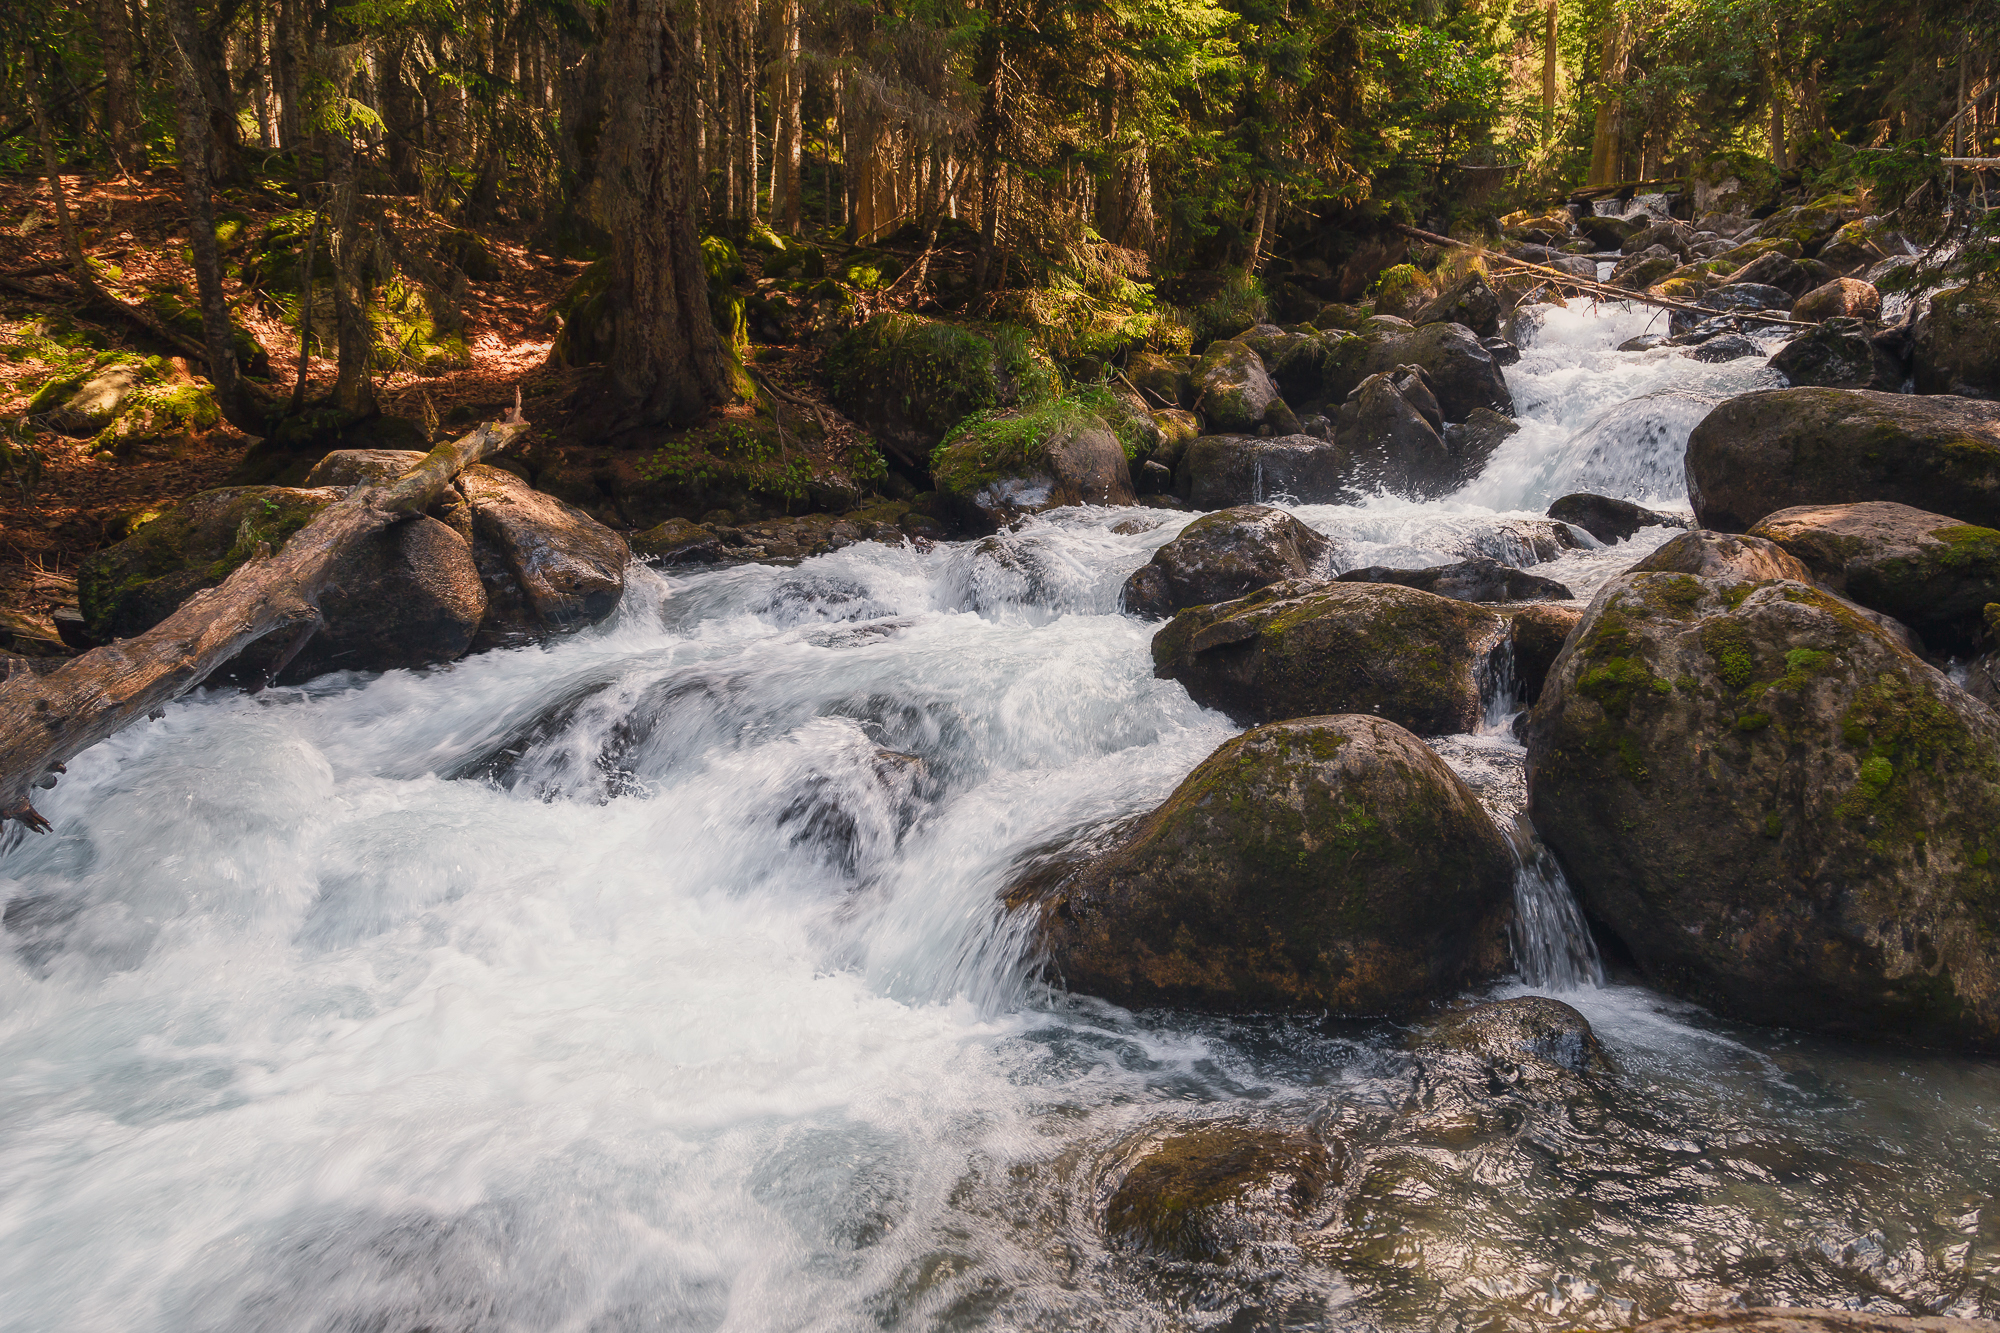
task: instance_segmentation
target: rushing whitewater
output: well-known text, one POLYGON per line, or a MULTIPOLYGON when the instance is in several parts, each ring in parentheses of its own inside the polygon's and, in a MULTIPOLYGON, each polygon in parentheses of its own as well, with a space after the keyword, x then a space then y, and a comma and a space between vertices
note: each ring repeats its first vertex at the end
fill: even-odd
MULTIPOLYGON (((1189 519, 1152 510, 1067 510, 1000 538, 925 551, 863 544, 789 568, 747 567, 663 577, 639 571, 615 621, 556 647, 495 652, 440 670, 191 699, 82 756, 42 806, 56 832, 7 842, 0 871, 0 1327, 9 1330, 751 1330, 1315 1327, 1553 1329, 1736 1301, 1995 1314, 2000 1258, 1995 1068, 1733 1028, 1603 973, 1566 885, 1522 825, 1521 972, 1584 1010, 1621 1067, 1613 1100, 1476 1110, 1448 1135, 1385 1129, 1437 1094, 1389 1024, 1230 1021, 1118 1010, 1045 992, 997 895, 1027 858, 1108 831, 1158 802, 1235 728, 1150 672, 1149 627, 1116 614, 1121 581, 1189 519), (1290 1118, 1360 1146, 1323 1238, 1217 1275, 1139 1266, 1103 1239, 1105 1173, 1137 1137, 1208 1116, 1290 1118)), ((1509 523, 1578 488, 1684 507, 1680 450, 1706 405, 1765 381, 1762 364, 1613 351, 1658 312, 1546 308, 1511 382, 1523 423, 1478 479, 1450 500, 1297 508, 1357 565, 1528 558, 1509 523)), ((1486 730, 1437 745, 1505 823, 1521 808, 1521 764, 1501 680, 1486 730)), ((1669 531, 1536 565, 1585 597, 1669 531)))

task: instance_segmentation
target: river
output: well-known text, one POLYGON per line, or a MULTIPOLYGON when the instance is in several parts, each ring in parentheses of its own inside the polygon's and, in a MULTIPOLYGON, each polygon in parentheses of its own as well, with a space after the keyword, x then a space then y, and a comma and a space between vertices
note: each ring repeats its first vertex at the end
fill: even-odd
MULTIPOLYGON (((1077 509, 981 544, 851 547, 798 566, 635 574, 615 620, 557 646, 492 653, 439 670, 191 698, 80 757, 41 805, 56 831, 0 845, 0 1328, 15 1330, 475 1331, 1298 1328, 1554 1330, 1744 1302, 2000 1316, 2000 1065, 1738 1027, 1649 990, 1563 932, 1575 909, 1545 866, 1524 877, 1541 960, 1494 993, 1556 992, 1590 1017, 1619 1071, 1588 1095, 1460 1087, 1452 1112, 1393 1024, 1130 1013, 1040 988, 997 895, 1023 860, 1151 808, 1235 728, 1150 671, 1150 626, 1117 614, 1118 587, 1189 515, 1077 509), (1339 1195, 1299 1241, 1214 1272, 1140 1261, 1105 1240, 1099 1213, 1120 1154, 1163 1127, 1213 1117, 1312 1125, 1352 1151, 1339 1195)), ((1523 428, 1451 499, 1295 509, 1341 543, 1341 565, 1434 563, 1477 551, 1521 560, 1518 521, 1579 488, 1685 508, 1680 450, 1708 404, 1770 377, 1756 359, 1706 366, 1670 351, 1616 352, 1658 312, 1582 305, 1545 310, 1510 378, 1523 428)), ((1483 733, 1437 743, 1502 815, 1519 804, 1520 762, 1500 698, 1483 733)), ((1584 597, 1671 532, 1536 565, 1584 597)))

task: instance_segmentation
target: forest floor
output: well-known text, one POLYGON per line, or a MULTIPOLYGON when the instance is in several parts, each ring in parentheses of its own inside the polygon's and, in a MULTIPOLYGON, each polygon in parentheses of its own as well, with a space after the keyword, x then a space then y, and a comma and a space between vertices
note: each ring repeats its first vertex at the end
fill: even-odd
MULTIPOLYGON (((19 467, 0 467, 0 650, 34 651, 33 639, 53 637, 52 612, 76 603, 76 565, 114 539, 123 517, 228 483, 257 439, 226 424, 162 450, 121 458, 91 452, 89 441, 38 429, 27 438, 39 460, 38 475, 22 476, 19 467)), ((553 309, 587 264, 533 249, 526 224, 501 222, 476 229, 495 263, 489 281, 468 281, 463 303, 467 365, 434 373, 401 371, 377 375, 376 388, 383 415, 429 425, 433 441, 511 406, 518 391, 540 441, 588 469, 593 455, 621 448, 578 437, 570 426, 596 372, 550 364, 557 323, 553 309)), ((61 246, 46 182, 38 177, 0 177, 0 425, 13 425, 56 366, 27 335, 53 318, 74 324, 92 348, 172 355, 137 327, 81 312, 77 289, 61 270, 61 246)), ((86 254, 107 265, 107 287, 130 303, 160 291, 193 300, 194 282, 178 174, 158 169, 135 179, 71 174, 64 181, 86 254)), ((295 328, 256 294, 232 280, 228 285, 234 315, 270 355, 269 388, 286 398, 299 374, 300 344, 295 328)), ((852 428, 814 387, 807 351, 752 347, 760 375, 818 406, 831 426, 823 445, 830 451, 853 437, 852 428)), ((251 186, 219 193, 216 208, 243 215, 254 226, 294 207, 290 201, 251 186)), ((378 199, 370 206, 391 208, 405 237, 451 228, 451 223, 405 199, 378 199)), ((331 392, 336 366, 330 357, 312 355, 305 366, 308 402, 331 392)), ((743 405, 726 414, 750 418, 753 409, 743 405)))

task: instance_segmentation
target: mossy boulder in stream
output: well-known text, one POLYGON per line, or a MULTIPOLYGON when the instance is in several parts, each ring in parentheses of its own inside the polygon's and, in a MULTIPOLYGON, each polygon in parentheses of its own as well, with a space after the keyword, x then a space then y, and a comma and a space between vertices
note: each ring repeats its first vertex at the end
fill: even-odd
POLYGON ((1005 327, 977 330, 905 313, 877 314, 839 340, 826 352, 825 370, 837 404, 872 433, 891 454, 910 465, 922 465, 953 429, 975 413, 1039 404, 1055 394, 1059 381, 1054 366, 1016 329, 1005 327))
POLYGON ((1243 341, 1221 340, 1210 344, 1191 378, 1194 409, 1215 432, 1257 433, 1261 428, 1270 434, 1290 435, 1298 432, 1298 420, 1286 405, 1257 352, 1243 341))
POLYGON ((1104 1208, 1104 1228, 1113 1244, 1172 1260, 1194 1263, 1225 1263, 1245 1248, 1263 1242, 1289 1240, 1292 1228, 1308 1219, 1339 1177, 1338 1162, 1322 1143, 1304 1131, 1220 1121, 1147 1136, 1147 1146, 1124 1169, 1104 1208))
POLYGON ((1513 860, 1508 845, 1471 790, 1420 740, 1395 724, 1369 716, 1304 717, 1254 729, 1225 743, 1194 771, 1123 847, 1090 861, 1048 890, 1018 889, 1010 900, 1037 908, 1049 973, 1074 991, 1132 1006, 1160 1005, 1222 1011, 1328 1010, 1365 1014, 1407 1010, 1505 969, 1504 924, 1510 909, 1513 860))
POLYGON ((2000 396, 2000 289, 1966 286, 1935 293, 1914 331, 1914 376, 1919 394, 1951 394, 1991 398, 2000 396))
POLYGON ((1185 607, 1230 600, 1286 579, 1313 578, 1325 572, 1335 544, 1282 509, 1246 504, 1201 517, 1155 552, 1151 560, 1128 579, 1121 595, 1126 612, 1151 618, 1164 618, 1185 607))
MULTIPOLYGON (((1126 446, 1097 408, 1119 413, 1123 405, 1074 395, 1002 413, 982 413, 967 421, 933 453, 930 466, 941 505, 948 515, 969 531, 991 533, 1017 517, 1051 508, 1078 505, 1124 506, 1137 503, 1126 446)), ((1138 437, 1128 421, 1121 421, 1136 443, 1138 437)))
POLYGON ((2000 404, 1955 396, 1918 396, 1829 388, 1798 388, 1754 392, 1729 399, 1712 410, 1693 430, 1686 450, 1686 474, 1697 519, 1704 528, 1741 533, 1772 512, 1793 507, 1887 500, 1953 516, 1973 525, 2000 526, 2000 404))
POLYGON ((1593 919, 1612 931, 1652 982, 1740 1019, 1928 1044, 2000 1050, 2000 720, 1850 602, 1804 581, 1635 569, 1602 590, 1555 665, 1527 729, 1529 813, 1593 919))
POLYGON ((1504 618, 1483 607, 1392 584, 1287 581, 1266 587, 1238 600, 1183 610, 1154 636, 1152 651, 1157 677, 1179 680, 1196 701, 1247 723, 1328 713, 1369 713, 1426 736, 1472 731, 1481 716, 1481 681, 1507 637, 1504 618))

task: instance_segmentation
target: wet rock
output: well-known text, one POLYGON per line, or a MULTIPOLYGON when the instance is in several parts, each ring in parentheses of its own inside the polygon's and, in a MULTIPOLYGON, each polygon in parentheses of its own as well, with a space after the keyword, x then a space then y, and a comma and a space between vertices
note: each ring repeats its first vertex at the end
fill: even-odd
POLYGON ((1124 447, 1099 417, 1076 420, 1059 412, 1031 409, 980 423, 958 433, 941 448, 931 463, 941 505, 959 525, 975 533, 991 533, 1026 514, 1081 504, 1120 506, 1135 504, 1137 497, 1124 447))
POLYGON ((1899 363, 1872 339, 1857 319, 1831 318, 1787 343, 1769 362, 1770 366, 1784 374, 1794 387, 1870 388, 1893 391, 1900 385, 1902 376, 1899 363))
POLYGON ((1411 319, 1418 326, 1437 322, 1454 323, 1464 326, 1481 339, 1497 337, 1502 310, 1500 301, 1483 275, 1475 271, 1467 274, 1454 282, 1421 308, 1411 319))
POLYGON ((1441 435, 1452 462, 1451 475, 1462 485, 1478 476, 1495 451, 1521 428, 1513 420, 1486 407, 1475 407, 1464 422, 1447 423, 1441 435))
POLYGON ((1974 525, 2000 526, 2000 405, 1952 396, 1913 396, 1828 387, 1759 391, 1729 399, 1712 410, 1692 432, 1685 456, 1690 495, 1699 523, 1715 530, 1740 533, 1768 514, 1791 507, 1887 500, 1954 516, 1974 525))
POLYGON ((1629 253, 1615 265, 1606 280, 1609 284, 1629 290, 1643 292, 1668 276, 1681 265, 1677 254, 1664 247, 1655 245, 1636 253, 1629 253))
POLYGON ((1616 350, 1623 352, 1643 352, 1667 343, 1667 336, 1658 334, 1643 334, 1627 340, 1619 344, 1616 350))
POLYGON ((1315 584, 1295 581, 1272 585, 1234 601, 1182 610, 1152 640, 1156 676, 1180 681, 1195 701, 1246 723, 1339 712, 1371 713, 1425 736, 1471 731, 1481 716, 1481 678, 1506 636, 1503 618, 1477 605, 1391 584, 1338 582, 1315 584))
POLYGON ((461 536, 436 519, 421 517, 396 525, 356 545, 335 565, 328 586, 318 599, 322 622, 279 678, 294 682, 337 670, 376 671, 421 667, 454 661, 470 649, 487 609, 487 595, 471 550, 461 536))
POLYGON ((1706 340, 1681 353, 1691 359, 1708 363, 1718 363, 1750 357, 1763 358, 1764 352, 1762 346, 1747 337, 1736 334, 1723 334, 1706 340))
POLYGON ((1177 409, 1185 406, 1188 398, 1188 376, 1183 368, 1161 355, 1142 351, 1133 353, 1128 359, 1125 374, 1127 379, 1149 399, 1149 406, 1155 409, 1177 409))
POLYGON ((666 566, 711 563, 721 558, 721 544, 713 530, 684 519, 671 519, 632 537, 630 543, 634 556, 649 562, 666 566))
POLYGON ((1148 1146, 1126 1170, 1105 1206, 1104 1225, 1108 1237, 1119 1246, 1187 1263, 1225 1263, 1246 1246, 1290 1238, 1291 1228, 1306 1220, 1339 1175, 1335 1160, 1323 1145, 1304 1131, 1222 1123, 1175 1129, 1148 1146))
MULTIPOLYGON (((1272 416, 1290 416, 1258 353, 1244 343, 1228 339, 1211 343, 1191 379, 1195 410, 1208 424, 1210 431, 1253 433, 1266 424, 1278 427, 1272 416)), ((1296 421, 1292 420, 1292 428, 1277 433, 1288 434, 1296 433, 1296 421)))
POLYGON ((1807 275, 1795 257, 1779 251, 1768 251, 1750 259, 1729 275, 1724 285, 1753 285, 1774 288, 1794 297, 1803 295, 1811 286, 1807 275))
POLYGON ((1687 520, 1674 515, 1660 513, 1626 500, 1586 493, 1574 493, 1560 498, 1550 505, 1546 513, 1549 518, 1579 527, 1601 542, 1610 543, 1627 539, 1645 527, 1664 526, 1683 528, 1687 526, 1687 520))
POLYGON ((1547 997, 1529 996, 1492 1002, 1443 1016, 1413 1041, 1415 1052, 1471 1057, 1490 1066, 1544 1065, 1574 1074, 1610 1073, 1613 1063, 1584 1016, 1570 1005, 1547 997))
MULTIPOLYGON (((1583 617, 1584 608, 1543 602, 1505 608, 1513 655, 1513 672, 1517 697, 1525 704, 1532 704, 1540 697, 1548 675, 1570 634, 1583 617)), ((1525 715, 1517 715, 1517 722, 1524 725, 1525 715)))
POLYGON ((1620 250, 1625 240, 1643 228, 1643 223, 1617 217, 1586 214, 1576 219, 1576 228, 1600 250, 1620 250))
POLYGON ((1565 585, 1503 564, 1489 558, 1479 557, 1456 563, 1417 569, 1399 569, 1375 566, 1349 571, 1338 576, 1338 581, 1399 585, 1462 601, 1480 603, 1546 600, 1570 600, 1573 595, 1565 585))
POLYGON ((1504 367, 1516 364, 1521 360, 1521 350, 1518 346, 1502 337, 1495 335, 1488 335, 1481 338, 1481 343, 1493 356, 1497 365, 1504 367))
POLYGON ((1451 454, 1439 432, 1443 424, 1437 402, 1418 367, 1399 367, 1395 373, 1376 374, 1361 382, 1341 407, 1335 425, 1335 441, 1349 457, 1348 482, 1362 489, 1380 489, 1406 497, 1426 499, 1445 494, 1462 484, 1451 454))
POLYGON ((1642 253, 1654 247, 1662 248, 1679 257, 1685 257, 1689 252, 1689 230, 1673 221, 1659 220, 1642 224, 1628 234, 1618 247, 1622 254, 1629 256, 1642 253))
POLYGON ((1949 394, 1985 398, 2000 397, 2000 293, 1967 286, 1935 293, 1914 329, 1914 374, 1918 393, 1949 394))
POLYGON ((1805 582, 1639 570, 1606 585, 1555 666, 1528 728, 1529 814, 1593 919, 1611 930, 1654 983, 1741 1019, 1929 1044, 2000 1048, 2000 861, 1993 846, 2000 821, 2000 720, 1842 598, 1805 582))
POLYGON ((1227 1011, 1301 1010, 1370 1013, 1403 1011, 1505 968, 1504 924, 1511 898, 1513 856, 1473 792, 1423 742, 1387 720, 1366 716, 1306 717, 1256 728, 1225 743, 1189 776, 1123 847, 1089 862, 1039 901, 1041 939, 1051 972, 1072 990, 1132 1006, 1157 1005, 1227 1011))
POLYGON ((536 491, 513 474, 478 463, 461 474, 460 485, 472 510, 480 572, 487 585, 491 623, 481 626, 482 642, 506 643, 573 633, 610 617, 621 600, 630 552, 625 539, 567 503, 536 491))
POLYGON ((2000 530, 1964 524, 1953 518, 1890 502, 1866 502, 1856 504, 1791 508, 1766 516, 1750 533, 1774 543, 1802 562, 1819 582, 1859 604, 1892 617, 1916 630, 1926 643, 1939 651, 1960 652, 1975 648, 1985 633, 1984 607, 2000 600, 2000 530))
POLYGON ((1175 474, 1176 494, 1197 510, 1211 510, 1287 496, 1296 503, 1332 503, 1347 496, 1348 455, 1336 445, 1303 434, 1270 439, 1235 436, 1202 436, 1188 445, 1175 474))
POLYGON ((1198 519, 1165 545, 1127 581, 1122 597, 1125 611, 1150 618, 1165 618, 1186 607, 1230 600, 1279 581, 1317 577, 1326 569, 1334 544, 1283 510, 1257 505, 1233 507, 1198 519))
POLYGON ((1465 422, 1480 407, 1511 417, 1515 408, 1499 364, 1490 351, 1463 325, 1436 323, 1381 338, 1370 352, 1367 373, 1375 374, 1408 364, 1420 368, 1446 422, 1465 422))
POLYGON ((1813 574, 1801 561, 1767 539, 1696 530, 1670 540, 1635 564, 1629 572, 1679 573, 1703 577, 1748 580, 1796 580, 1810 582, 1813 574))
POLYGON ((1869 320, 1880 318, 1881 300, 1879 292, 1868 283, 1853 278, 1841 277, 1806 292, 1791 308, 1791 319, 1817 322, 1833 317, 1869 320))

